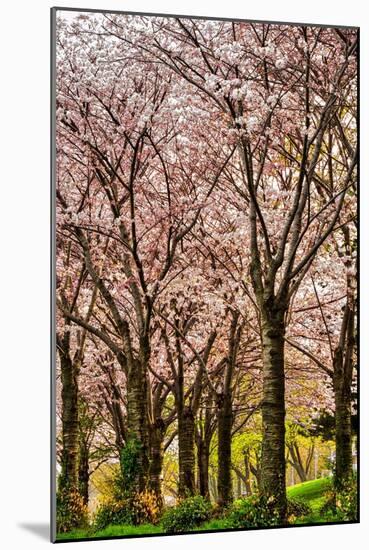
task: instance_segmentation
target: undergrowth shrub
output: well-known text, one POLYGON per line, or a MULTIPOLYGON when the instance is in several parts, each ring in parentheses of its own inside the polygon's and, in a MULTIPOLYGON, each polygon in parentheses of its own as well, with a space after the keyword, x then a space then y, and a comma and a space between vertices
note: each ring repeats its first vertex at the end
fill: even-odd
POLYGON ((145 491, 140 493, 136 493, 131 500, 131 506, 133 522, 135 525, 139 525, 147 523, 157 524, 159 522, 161 511, 161 501, 153 491, 145 491))
POLYGON ((162 518, 162 523, 164 531, 170 533, 176 533, 190 530, 206 521, 210 518, 212 508, 210 502, 201 496, 193 496, 183 500, 175 507, 167 509, 162 518))
POLYGON ((77 528, 82 528, 88 526, 88 511, 87 507, 84 503, 82 497, 77 490, 70 490, 66 488, 64 489, 60 489, 57 494, 56 513, 56 519, 57 533, 65 533, 73 530, 77 528))
POLYGON ((230 508, 230 511, 227 520, 227 527, 235 529, 240 528, 263 527, 276 525, 280 524, 279 516, 273 505, 273 499, 257 495, 253 495, 246 498, 236 500, 230 508))
MULTIPOLYGON (((246 498, 236 500, 230 507, 226 519, 227 527, 235 529, 240 528, 265 527, 277 525, 281 524, 278 513, 274 505, 274 499, 271 497, 266 497, 257 495, 253 495, 246 498)), ((313 513, 311 507, 306 503, 301 500, 294 498, 287 498, 287 516, 289 521, 292 522, 297 518, 313 513)))
POLYGON ((358 507, 357 496, 357 481, 358 480, 354 479, 344 485, 343 489, 337 493, 336 501, 336 505, 337 511, 340 517, 344 521, 356 521, 358 516, 358 512, 357 505, 358 507))
POLYGON ((130 504, 128 500, 122 500, 116 501, 109 499, 102 503, 98 508, 94 517, 93 526, 94 530, 97 531, 105 529, 108 525, 114 525, 133 524, 133 516, 130 504))
POLYGON ((295 498, 287 498, 287 514, 289 522, 293 522, 297 518, 303 517, 312 513, 312 508, 305 502, 299 499, 295 498))
POLYGON ((339 488, 328 493, 326 501, 321 510, 322 513, 330 519, 334 521, 356 521, 358 516, 357 504, 357 481, 356 476, 353 476, 348 480, 339 488))
POLYGON ((159 500, 153 491, 144 491, 119 500, 109 499, 100 505, 94 517, 94 531, 102 530, 109 525, 141 525, 147 523, 156 524, 159 522, 161 510, 159 500))

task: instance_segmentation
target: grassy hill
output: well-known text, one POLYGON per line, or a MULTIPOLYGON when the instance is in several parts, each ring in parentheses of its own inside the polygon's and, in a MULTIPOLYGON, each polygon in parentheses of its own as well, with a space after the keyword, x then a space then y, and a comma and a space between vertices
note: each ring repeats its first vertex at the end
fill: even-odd
POLYGON ((312 514, 296 521, 296 523, 323 523, 327 521, 325 517, 320 514, 320 511, 326 499, 326 494, 331 488, 331 478, 322 478, 298 484, 287 488, 287 496, 291 498, 295 498, 305 502, 312 508, 312 514))

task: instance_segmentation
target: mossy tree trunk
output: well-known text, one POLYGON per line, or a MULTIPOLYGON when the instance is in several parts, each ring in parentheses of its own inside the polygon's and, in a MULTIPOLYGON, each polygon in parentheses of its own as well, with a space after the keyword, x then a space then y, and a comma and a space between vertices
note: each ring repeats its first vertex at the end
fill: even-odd
POLYGON ((345 482, 352 474, 352 431, 351 420, 352 416, 351 403, 352 398, 351 393, 353 365, 353 351, 355 343, 354 332, 354 313, 353 309, 347 301, 342 325, 340 342, 334 352, 333 369, 333 383, 335 403, 335 429, 336 451, 336 470, 335 474, 337 486, 342 486, 345 482))
POLYGON ((84 504, 88 506, 89 498, 89 481, 90 477, 89 460, 89 450, 84 446, 80 445, 79 466, 79 492, 82 497, 84 504))
POLYGON ((198 478, 197 486, 199 494, 205 498, 209 498, 209 461, 210 449, 205 439, 198 436, 196 440, 197 448, 197 462, 198 478))
POLYGON ((232 404, 232 399, 230 393, 228 392, 223 396, 221 396, 221 403, 218 410, 218 488, 218 505, 222 507, 228 505, 232 498, 231 454, 232 432, 233 419, 232 404))
MULTIPOLYGON (((356 284, 355 275, 354 243, 350 234, 350 227, 346 225, 341 228, 344 239, 344 259, 346 270, 346 287, 347 291, 346 302, 342 321, 339 341, 333 355, 333 383, 335 402, 336 461, 336 480, 337 486, 341 486, 352 476, 352 392, 354 352, 356 343, 355 332, 356 284)), ((339 251, 339 255, 343 256, 343 250, 339 251)))
POLYGON ((197 488, 200 495, 208 499, 210 497, 209 480, 209 472, 210 446, 213 435, 216 428, 216 418, 214 412, 214 396, 211 388, 207 388, 207 394, 204 401, 204 406, 199 410, 198 421, 196 432, 197 458, 197 488))
POLYGON ((242 454, 244 455, 245 481, 245 487, 247 495, 251 495, 252 494, 251 483, 251 477, 250 458, 250 454, 248 450, 247 450, 242 454))
POLYGON ((164 453, 163 444, 165 433, 165 424, 161 418, 156 418, 153 423, 150 424, 149 440, 150 444, 150 450, 149 479, 149 489, 155 492, 160 502, 162 501, 162 474, 164 453))
POLYGON ((147 488, 149 473, 149 440, 147 394, 147 373, 140 360, 135 359, 128 365, 127 390, 127 440, 135 445, 135 477, 132 489, 138 492, 142 492, 147 488))
POLYGON ((241 327, 237 325, 240 316, 239 311, 231 311, 231 322, 228 341, 228 354, 226 358, 224 375, 222 389, 217 398, 217 404, 218 408, 217 415, 218 441, 218 504, 220 507, 227 506, 232 499, 232 478, 231 471, 232 467, 231 456, 232 432, 233 421, 232 388, 233 376, 237 361, 237 354, 241 336, 241 327))
POLYGON ((179 496, 183 498, 195 494, 196 489, 195 482, 195 419, 190 406, 184 406, 180 411, 178 419, 178 435, 179 457, 179 496))
POLYGON ((61 465, 61 471, 58 484, 59 490, 63 489, 78 490, 78 470, 79 448, 79 424, 78 401, 78 368, 73 362, 69 351, 70 341, 69 332, 61 339, 58 338, 58 347, 60 360, 62 389, 61 393, 62 411, 62 442, 61 465))
POLYGON ((276 510, 283 521, 286 515, 286 491, 285 478, 286 472, 285 449, 285 377, 284 364, 285 308, 271 302, 269 308, 265 308, 262 317, 262 341, 263 375, 262 426, 261 488, 264 495, 269 498, 273 498, 276 510))

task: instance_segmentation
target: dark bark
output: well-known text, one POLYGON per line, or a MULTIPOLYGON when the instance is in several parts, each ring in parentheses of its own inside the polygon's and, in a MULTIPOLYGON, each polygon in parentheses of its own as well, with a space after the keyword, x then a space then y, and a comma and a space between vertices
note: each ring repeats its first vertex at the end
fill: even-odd
POLYGON ((236 365, 238 348, 241 336, 241 326, 237 327, 240 314, 237 310, 231 313, 231 322, 228 343, 228 352, 224 376, 222 391, 217 398, 217 404, 218 410, 217 415, 218 437, 218 505, 221 507, 227 506, 231 501, 233 497, 232 493, 231 458, 232 429, 233 421, 232 392, 232 386, 233 376, 236 365))
MULTIPOLYGON (((347 274, 347 296, 341 328, 340 337, 338 345, 334 351, 333 360, 333 383, 335 402, 336 461, 336 469, 335 476, 337 486, 341 486, 352 476, 352 450, 351 399, 352 399, 351 390, 353 374, 353 355, 356 342, 355 339, 355 283, 352 275, 347 274)), ((346 253, 350 253, 350 234, 348 228, 344 228, 343 231, 345 239, 346 249, 346 253)), ((352 261, 347 267, 352 267, 352 261)))
POLYGON ((285 476, 286 472, 285 453, 285 383, 284 360, 284 340, 285 328, 284 319, 285 309, 280 307, 274 307, 273 302, 262 314, 263 381, 262 424, 262 449, 261 472, 261 486, 263 494, 274 499, 276 509, 282 522, 286 515, 286 495, 285 476))
POLYGON ((244 451, 244 457, 245 477, 245 486, 247 495, 251 495, 252 494, 251 483, 250 476, 251 478, 250 459, 250 455, 248 451, 244 451))
POLYGON ((62 402, 62 445, 61 472, 59 480, 59 489, 69 488, 70 489, 78 490, 78 466, 79 444, 79 425, 78 402, 78 371, 69 354, 68 345, 62 347, 62 350, 59 346, 60 356, 61 374, 62 390, 61 394, 62 402))
POLYGON ((261 479, 261 469, 259 466, 259 465, 255 467, 250 461, 250 467, 251 471, 254 476, 256 480, 257 488, 259 493, 261 493, 261 486, 262 488, 261 479))
POLYGON ((79 468, 79 491, 85 505, 88 505, 89 497, 89 479, 90 477, 88 449, 80 445, 79 468))
POLYGON ((340 392, 336 392, 335 399, 336 412, 335 416, 336 428, 336 475, 337 481, 341 484, 352 475, 352 445, 351 422, 351 399, 347 395, 340 392))
POLYGON ((336 460, 336 480, 338 485, 342 485, 352 474, 352 443, 351 420, 351 381, 346 381, 343 373, 342 358, 342 354, 336 351, 334 365, 335 369, 334 374, 335 419, 336 460))
POLYGON ((108 378, 108 382, 102 382, 100 386, 100 390, 107 408, 110 414, 115 435, 115 445, 119 455, 123 448, 127 439, 126 426, 126 420, 124 412, 124 402, 121 390, 116 380, 116 375, 113 361, 107 366, 102 363, 100 365, 101 369, 108 378))
POLYGON ((178 417, 178 434, 179 456, 179 497, 183 498, 195 494, 195 421, 193 413, 190 407, 184 406, 178 417))
POLYGON ((197 486, 199 493, 206 498, 210 498, 209 479, 209 470, 210 448, 211 441, 216 427, 216 421, 213 408, 214 403, 213 401, 214 397, 210 387, 205 400, 205 407, 200 412, 198 426, 196 434, 197 454, 198 479, 197 486))
POLYGON ((183 358, 180 340, 176 334, 176 340, 178 367, 177 378, 175 386, 175 396, 177 413, 178 427, 178 459, 179 471, 178 494, 179 498, 183 498, 195 494, 195 418, 191 406, 185 404, 184 387, 184 369, 183 358))
POLYGON ((199 434, 197 434, 196 442, 197 446, 197 457, 198 479, 198 491, 200 495, 206 498, 209 498, 209 467, 210 445, 210 441, 199 434))
POLYGON ((232 408, 232 400, 230 392, 228 392, 223 396, 221 398, 221 403, 218 410, 218 505, 222 507, 228 505, 232 499, 231 454, 232 430, 233 419, 232 408))
POLYGON ((165 424, 161 418, 157 418, 154 423, 150 425, 150 432, 149 436, 150 444, 150 453, 149 476, 149 489, 155 492, 160 502, 162 501, 162 486, 161 488, 162 478, 163 457, 164 455, 163 448, 163 444, 165 432, 165 424))
POLYGON ((133 485, 133 489, 138 492, 142 492, 147 488, 149 467, 149 441, 148 418, 147 393, 147 371, 143 366, 141 360, 135 359, 128 365, 127 388, 127 414, 128 440, 134 441, 136 446, 136 460, 135 469, 136 473, 133 485))

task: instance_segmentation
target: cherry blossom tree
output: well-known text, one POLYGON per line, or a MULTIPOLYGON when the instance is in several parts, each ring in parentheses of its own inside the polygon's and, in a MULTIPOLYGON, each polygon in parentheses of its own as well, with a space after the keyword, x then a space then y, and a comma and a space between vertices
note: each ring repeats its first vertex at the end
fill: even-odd
POLYGON ((58 312, 57 326, 60 381, 62 479, 78 488, 78 471, 87 503, 89 474, 102 460, 122 460, 125 452, 134 452, 134 491, 153 490, 161 500, 164 455, 178 456, 178 495, 209 494, 209 466, 215 455, 218 505, 227 506, 232 499, 232 476, 236 475, 250 493, 252 474, 261 493, 273 502, 281 524, 286 520, 286 448, 302 479, 310 469, 312 453, 304 464, 295 440, 286 437, 286 421, 294 426, 322 407, 335 413, 337 477, 343 481, 351 472, 351 394, 355 376, 356 293, 355 289, 356 225, 357 32, 351 29, 109 14, 82 14, 71 20, 57 19, 57 290, 58 312), (233 443, 240 438, 241 450, 233 443))
MULTIPOLYGON (((330 29, 243 24, 236 29, 235 25, 227 22, 219 24, 214 31, 205 23, 177 19, 150 23, 158 34, 152 45, 148 40, 138 47, 158 59, 213 102, 227 119, 238 150, 244 183, 242 190, 248 202, 251 281, 260 311, 264 372, 262 478, 263 493, 276 499, 281 518, 286 514, 285 471, 285 373, 284 348, 287 314, 291 298, 313 263, 316 254, 339 222, 348 190, 354 185, 357 155, 354 147, 345 145, 355 123, 355 114, 347 104, 347 99, 355 95, 356 55, 357 40, 354 32, 341 33, 330 29), (323 192, 324 186, 328 186, 328 194, 323 192), (220 40, 227 46, 222 49, 220 40)), ((110 26, 119 28, 119 24, 112 18, 110 26)), ((135 40, 128 39, 134 47, 135 40)))

